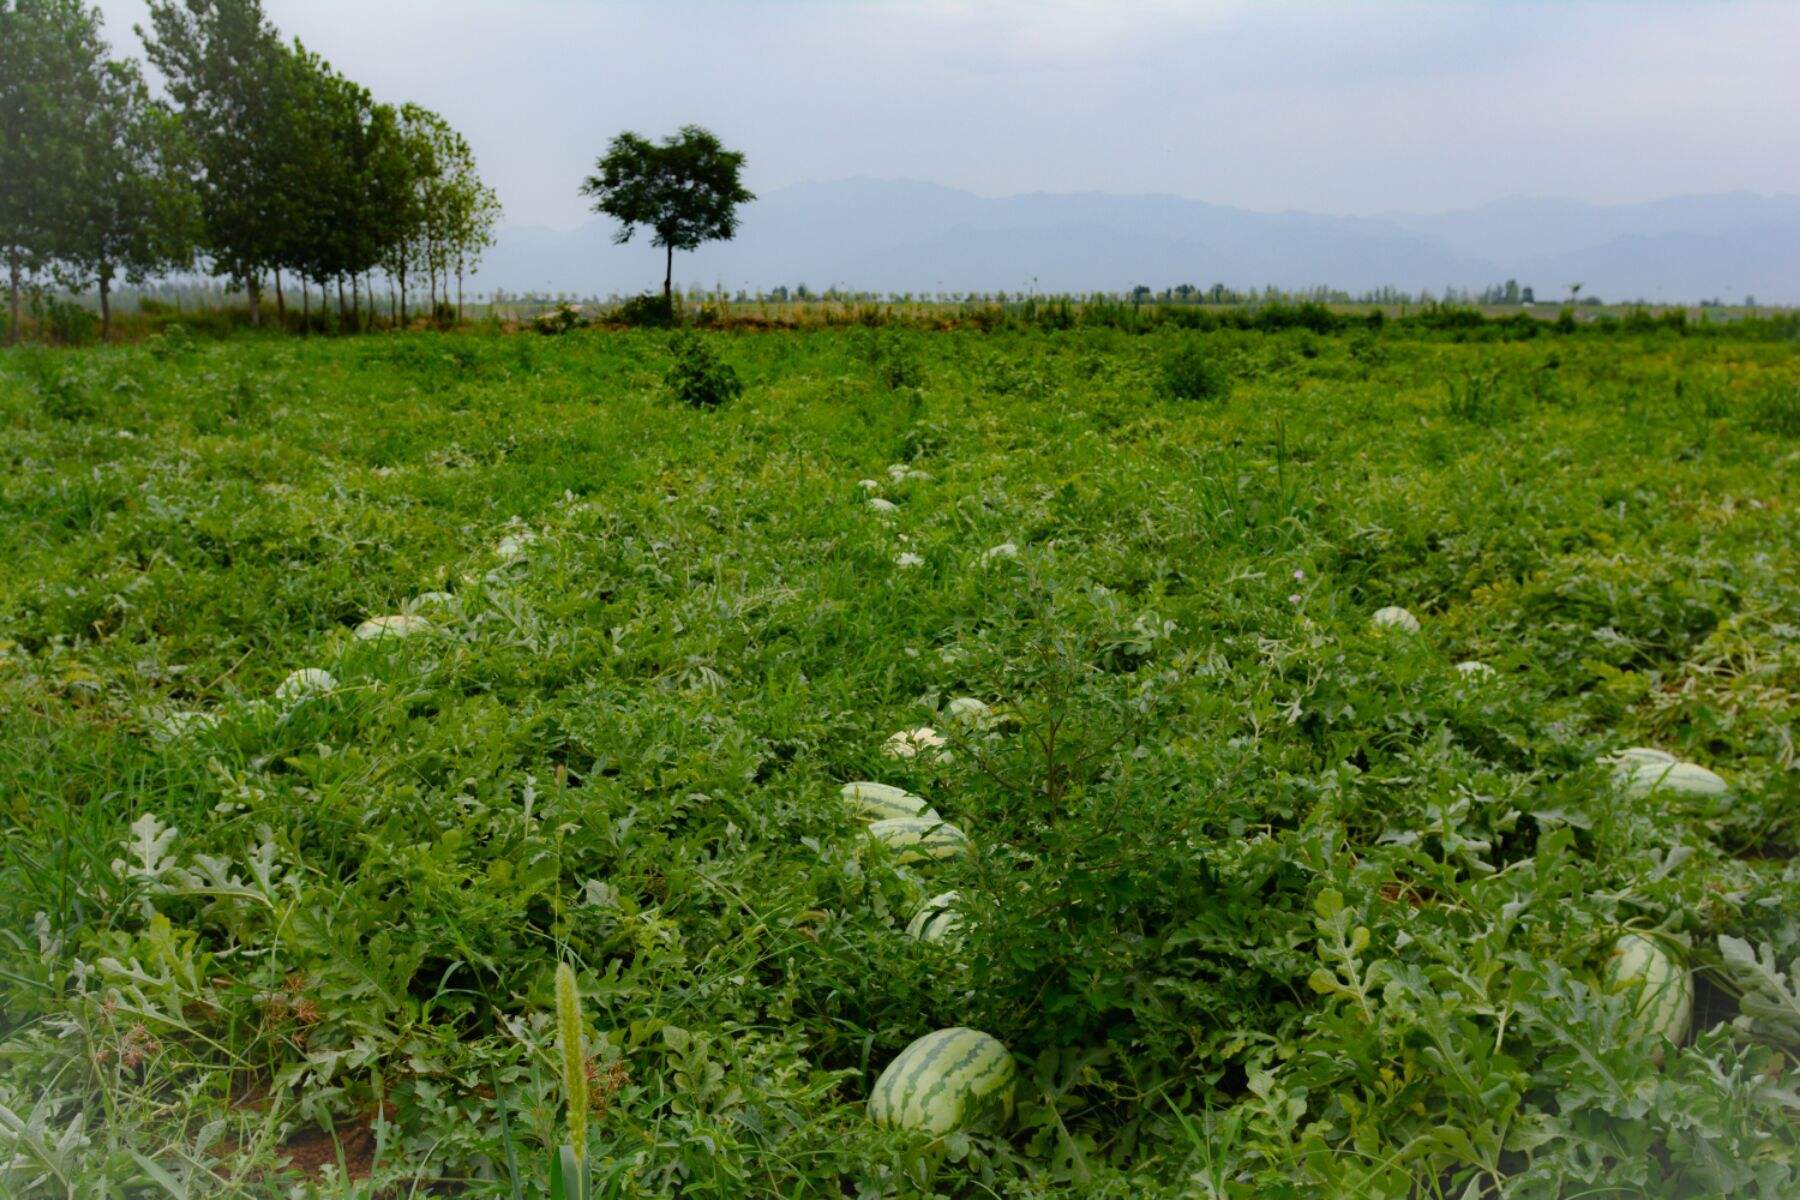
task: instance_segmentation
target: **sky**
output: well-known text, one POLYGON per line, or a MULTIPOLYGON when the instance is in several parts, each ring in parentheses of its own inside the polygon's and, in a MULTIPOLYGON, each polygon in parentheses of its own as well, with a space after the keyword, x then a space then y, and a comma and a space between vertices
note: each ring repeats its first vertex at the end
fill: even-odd
MULTIPOLYGON (((1518 194, 1612 203, 1733 190, 1800 193, 1800 3, 1795 0, 1462 0, 286 0, 263 0, 271 20, 388 102, 415 101, 440 112, 469 139, 512 224, 572 228, 590 217, 576 189, 611 136, 624 128, 655 137, 698 122, 747 155, 752 190, 857 176, 924 180, 992 196, 1026 192, 1166 193, 1258 210, 1361 214, 1455 210, 1518 194)), ((115 51, 136 53, 145 0, 99 0, 115 51)))

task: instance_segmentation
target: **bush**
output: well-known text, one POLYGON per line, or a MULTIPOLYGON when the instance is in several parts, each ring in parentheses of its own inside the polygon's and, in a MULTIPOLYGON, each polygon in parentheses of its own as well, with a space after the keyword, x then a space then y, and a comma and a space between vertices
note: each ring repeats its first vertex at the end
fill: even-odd
POLYGON ((619 322, 628 326, 660 328, 669 326, 674 323, 675 310, 671 301, 660 294, 648 293, 629 298, 620 305, 614 315, 619 322))
POLYGON ((1750 415, 1750 425, 1759 431, 1788 436, 1800 435, 1800 383, 1787 382, 1767 384, 1753 403, 1750 415))
POLYGON ((1166 394, 1177 399, 1197 401, 1223 401, 1230 394, 1230 379, 1224 370, 1198 342, 1185 340, 1164 358, 1162 365, 1162 387, 1166 394))
POLYGON ((711 409, 737 398, 742 393, 742 384, 733 368, 717 356, 701 337, 685 331, 672 337, 670 346, 676 359, 666 377, 666 384, 676 399, 694 408, 711 409))
POLYGON ((533 318, 530 326, 535 332, 548 336, 565 334, 588 323, 580 306, 565 301, 559 303, 556 307, 533 318))
POLYGON ((76 302, 53 296, 45 296, 40 300, 34 300, 33 305, 40 327, 51 342, 71 346, 90 345, 98 339, 99 315, 76 302))
POLYGON ((889 329, 868 335, 859 348, 860 356, 870 364, 877 379, 889 390, 921 387, 925 380, 924 366, 911 343, 889 329))
POLYGON ((185 325, 178 321, 171 321, 159 332, 146 340, 145 347, 151 355, 159 361, 188 354, 194 350, 195 344, 185 325))

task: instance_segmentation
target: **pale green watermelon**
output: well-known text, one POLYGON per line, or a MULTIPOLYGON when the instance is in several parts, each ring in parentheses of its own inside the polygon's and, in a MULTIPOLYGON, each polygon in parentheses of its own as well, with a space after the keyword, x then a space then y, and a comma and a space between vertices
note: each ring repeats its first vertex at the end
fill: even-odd
POLYGON ((275 695, 278 700, 295 701, 314 695, 327 693, 336 689, 338 683, 331 674, 320 668, 301 668, 290 673, 276 689, 275 695))
POLYGON ((1419 633, 1421 629, 1420 623, 1416 617, 1404 608, 1396 606, 1387 606, 1374 613, 1370 622, 1376 630, 1394 630, 1411 634, 1419 633))
POLYGON ((957 941, 962 922, 954 907, 960 895, 952 890, 934 896, 927 900, 907 925, 906 931, 909 936, 928 942, 957 941))
POLYGON ((354 636, 359 640, 368 640, 392 638, 404 638, 434 632, 434 626, 425 618, 416 614, 405 613, 372 618, 361 623, 354 631, 354 636))
POLYGON ((878 1125, 937 1135, 947 1134, 992 1116, 1011 1117, 1016 1068, 1010 1053, 1000 1041, 985 1033, 960 1026, 927 1034, 908 1045, 878 1077, 868 1103, 869 1118, 878 1125))
POLYGON ((1615 766, 1624 765, 1655 764, 1672 765, 1679 761, 1673 754, 1650 747, 1631 747, 1616 753, 1602 761, 1612 762, 1615 766))
POLYGON ((1627 933, 1614 942, 1605 970, 1605 984, 1608 992, 1636 994, 1635 1011, 1639 1031, 1644 1037, 1660 1036, 1678 1044, 1684 1040, 1688 1031, 1693 1001, 1693 987, 1689 973, 1660 942, 1640 934, 1627 933))
POLYGON ((841 791, 842 798, 868 819, 886 819, 910 817, 932 817, 936 816, 923 799, 896 786, 868 781, 856 781, 844 785, 841 791))
POLYGON ((947 705, 945 710, 952 723, 956 723, 977 729, 986 729, 994 723, 995 716, 991 708, 983 701, 975 697, 965 696, 952 699, 947 705))
POLYGON ((964 853, 967 847, 967 837, 961 830, 933 814, 929 816, 894 818, 875 821, 869 827, 870 835, 897 853, 899 862, 906 863, 948 859, 964 853))
POLYGON ((1696 764, 1684 762, 1664 762, 1639 758, 1622 760, 1614 766, 1615 778, 1623 790, 1633 798, 1659 793, 1701 798, 1712 798, 1724 795, 1730 790, 1727 782, 1717 774, 1696 764))

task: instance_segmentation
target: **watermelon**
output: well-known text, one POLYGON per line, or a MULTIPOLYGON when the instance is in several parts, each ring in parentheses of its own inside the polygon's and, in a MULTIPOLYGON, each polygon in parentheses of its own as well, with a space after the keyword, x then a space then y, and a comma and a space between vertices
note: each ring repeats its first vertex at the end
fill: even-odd
POLYGON ((358 625, 354 631, 354 636, 359 640, 367 640, 391 638, 402 638, 432 632, 434 627, 423 617, 412 613, 371 618, 358 625))
POLYGON ((1667 763, 1645 759, 1627 760, 1617 762, 1614 768, 1615 779, 1627 794, 1633 797, 1641 797, 1656 793, 1666 793, 1684 797, 1712 798, 1727 794, 1729 787, 1725 780, 1713 772, 1696 764, 1684 762, 1667 763))
POLYGON ((947 859, 966 852, 967 837, 961 830, 933 814, 928 816, 892 818, 875 821, 869 827, 869 834, 898 854, 898 862, 907 863, 947 859))
POLYGON ((1630 747, 1602 760, 1616 764, 1656 763, 1666 765, 1672 765, 1679 761, 1675 756, 1659 749, 1647 747, 1630 747))
POLYGON ((869 819, 885 819, 915 817, 937 817, 923 799, 896 786, 866 781, 856 781, 844 785, 841 791, 842 798, 869 819))
POLYGON ((333 676, 320 668, 301 668, 290 673, 276 689, 275 696, 278 700, 297 701, 312 695, 327 693, 337 688, 337 682, 333 676))
POLYGON ((1468 678, 1488 678, 1495 674, 1494 668, 1483 662, 1475 660, 1468 660, 1456 664, 1455 669, 1462 675, 1468 678))
POLYGON ((1010 1053, 1000 1041, 985 1033, 961 1026, 931 1032, 910 1043, 878 1077, 868 1103, 868 1116, 877 1125, 941 1136, 981 1122, 985 1117, 1011 1117, 1016 1068, 1010 1053))
POLYGON ((1604 975, 1606 990, 1615 993, 1636 993, 1634 1013, 1639 1033, 1645 1037, 1660 1036, 1679 1044, 1687 1035, 1693 1002, 1693 987, 1689 973, 1659 942, 1641 934, 1629 933, 1617 939, 1612 948, 1604 975))
POLYGON ((958 940, 958 935, 962 922, 954 907, 960 895, 955 891, 948 891, 929 898, 906 926, 906 932, 910 937, 929 942, 958 940))
POLYGON ((1404 608, 1396 606, 1387 606, 1374 613, 1371 619, 1372 626, 1379 631, 1392 629, 1411 634, 1420 633, 1421 625, 1417 618, 1404 608))
POLYGON ((951 721, 978 729, 986 728, 994 722, 994 715, 990 707, 978 698, 965 696, 951 699, 946 706, 946 712, 951 721))

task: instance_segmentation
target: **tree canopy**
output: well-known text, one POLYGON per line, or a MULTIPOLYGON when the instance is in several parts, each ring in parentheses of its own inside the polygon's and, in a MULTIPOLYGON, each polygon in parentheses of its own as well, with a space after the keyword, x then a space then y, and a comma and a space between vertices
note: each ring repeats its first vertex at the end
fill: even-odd
POLYGON ((0 248, 12 294, 9 338, 20 335, 20 292, 46 279, 98 292, 104 330, 110 332, 112 286, 202 267, 248 293, 252 322, 260 322, 264 290, 271 278, 285 320, 283 276, 301 281, 304 305, 315 288, 337 283, 340 317, 355 313, 379 272, 404 293, 424 274, 434 302, 476 265, 491 240, 500 209, 494 191, 482 184, 470 146, 443 118, 411 104, 385 104, 297 42, 284 42, 258 0, 149 0, 147 25, 137 28, 167 96, 153 96, 136 61, 111 58, 97 10, 79 0, 0 0, 0 248))
POLYGON ((715 135, 696 125, 687 125, 658 144, 630 131, 617 134, 580 190, 595 200, 594 209, 621 222, 614 242, 628 243, 640 225, 653 231, 652 244, 666 249, 664 302, 672 303, 672 263, 675 250, 692 251, 707 241, 732 239, 739 225, 738 206, 756 199, 740 180, 746 156, 726 149, 715 135))

